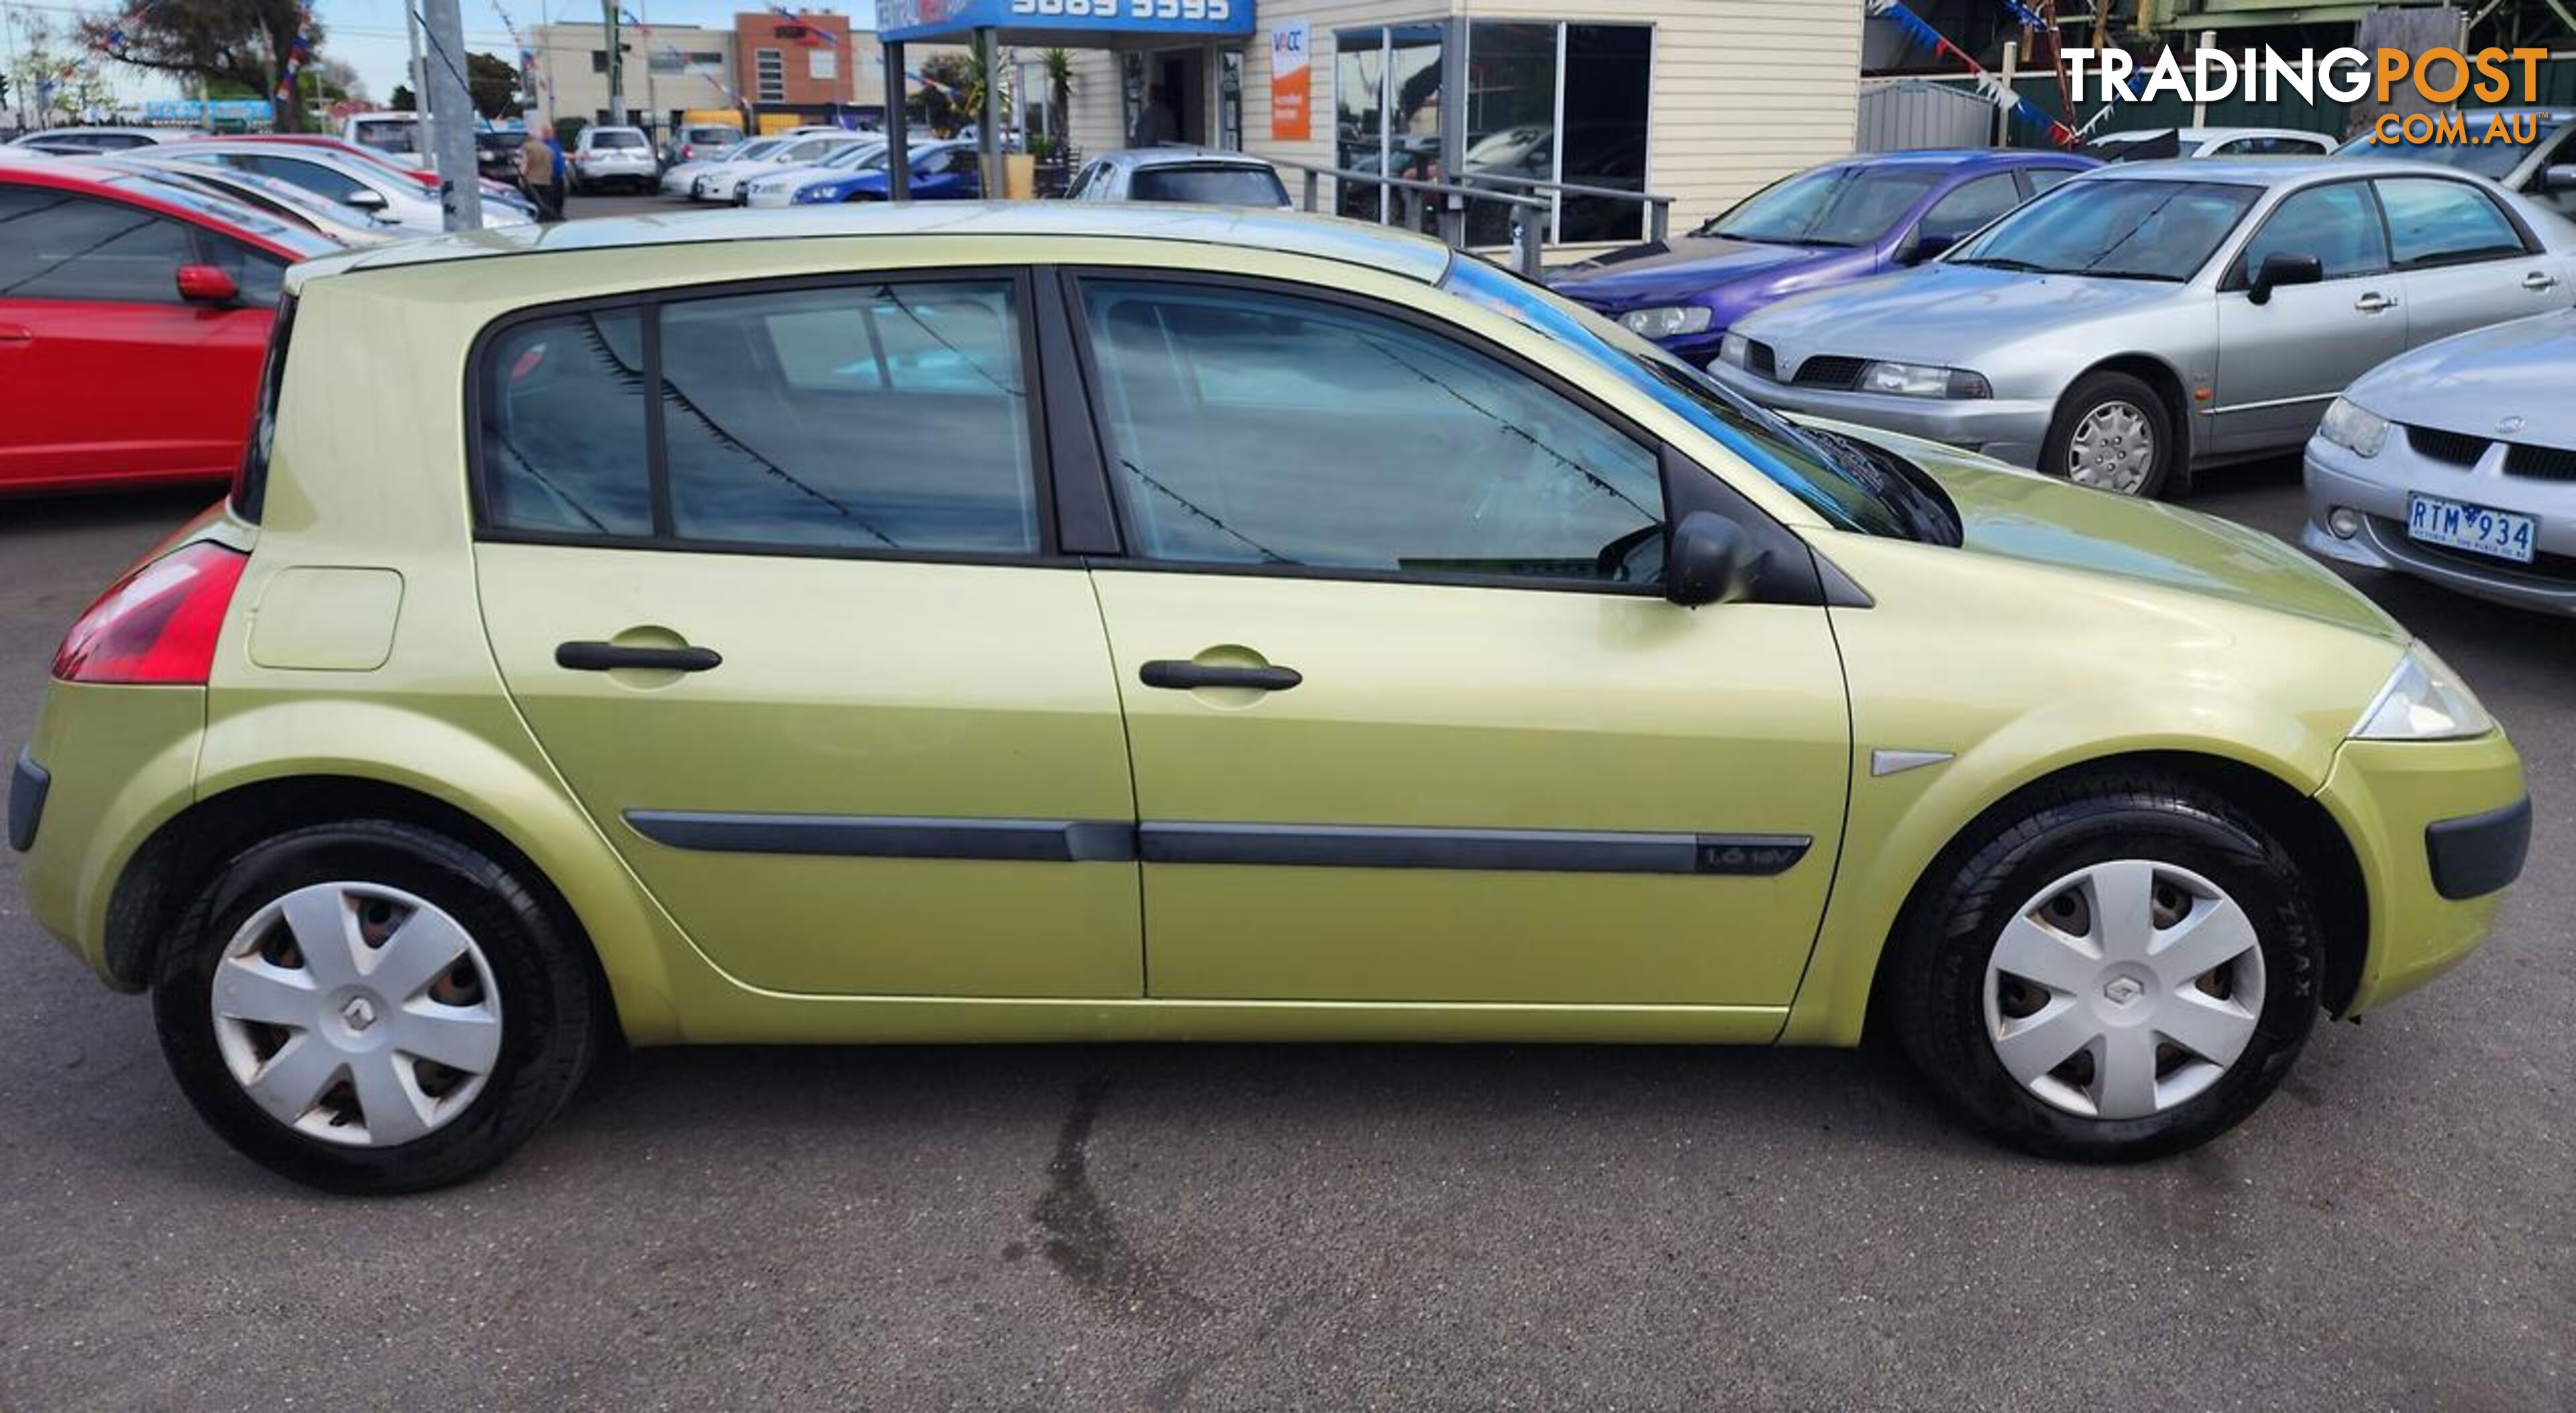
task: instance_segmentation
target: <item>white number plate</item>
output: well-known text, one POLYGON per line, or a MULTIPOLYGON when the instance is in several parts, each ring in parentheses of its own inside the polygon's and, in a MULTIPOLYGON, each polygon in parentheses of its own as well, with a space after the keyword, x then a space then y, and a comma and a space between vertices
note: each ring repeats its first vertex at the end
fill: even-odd
POLYGON ((2537 525, 2532 517, 2420 494, 2410 494, 2407 533, 2413 539, 2431 544, 2478 553, 2527 564, 2534 560, 2537 525))

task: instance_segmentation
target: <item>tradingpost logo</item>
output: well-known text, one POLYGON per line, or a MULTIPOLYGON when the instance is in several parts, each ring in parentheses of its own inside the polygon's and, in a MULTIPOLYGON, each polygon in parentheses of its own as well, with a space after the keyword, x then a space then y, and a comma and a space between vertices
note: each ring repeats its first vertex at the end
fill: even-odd
MULTIPOLYGON (((2237 51, 2201 47, 2187 57, 2170 47, 2142 69, 2132 54, 2120 49, 2068 50, 2066 56, 2073 101, 2143 102, 2169 96, 2200 105, 2240 96, 2250 101, 2276 102, 2288 97, 2353 104, 2367 96, 2383 107, 2406 85, 2433 108, 2448 108, 2471 94, 2481 103, 2539 104, 2539 63, 2550 55, 2546 48, 2486 48, 2472 53, 2441 46, 2417 55, 2398 49, 2302 49, 2292 55, 2268 48, 2237 51)), ((2383 113, 2372 129, 2376 143, 2530 143, 2537 140, 2537 119, 2531 115, 2499 115, 2472 125, 2454 111, 2437 115, 2383 113)))

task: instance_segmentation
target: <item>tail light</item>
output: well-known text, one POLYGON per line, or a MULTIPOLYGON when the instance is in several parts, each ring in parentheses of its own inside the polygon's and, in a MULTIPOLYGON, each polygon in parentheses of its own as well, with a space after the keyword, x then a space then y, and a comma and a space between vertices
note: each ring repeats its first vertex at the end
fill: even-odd
POLYGON ((99 597, 74 624, 53 661, 53 675, 64 682, 204 685, 208 680, 221 627, 248 556, 217 543, 198 541, 137 567, 99 597))

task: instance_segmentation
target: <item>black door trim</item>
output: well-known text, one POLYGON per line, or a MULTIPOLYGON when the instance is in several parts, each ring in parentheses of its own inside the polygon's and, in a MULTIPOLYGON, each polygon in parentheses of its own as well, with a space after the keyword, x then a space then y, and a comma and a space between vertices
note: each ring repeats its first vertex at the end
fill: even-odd
POLYGON ((1133 862, 1136 857, 1134 826, 1126 822, 663 811, 626 811, 624 820, 643 837, 668 846, 698 851, 835 856, 1041 862, 1133 862))

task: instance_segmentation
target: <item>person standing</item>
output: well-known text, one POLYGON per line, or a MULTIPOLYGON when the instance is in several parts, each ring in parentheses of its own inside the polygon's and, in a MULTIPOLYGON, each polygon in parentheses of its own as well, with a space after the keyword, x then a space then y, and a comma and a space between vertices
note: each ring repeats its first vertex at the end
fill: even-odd
POLYGON ((562 219, 560 196, 555 187, 555 153, 545 134, 530 128, 521 146, 519 158, 520 185, 536 208, 540 221, 558 221, 562 219))
POLYGON ((1134 128, 1129 135, 1129 148, 1134 149, 1150 149, 1176 140, 1178 134, 1165 89, 1158 84, 1149 88, 1144 104, 1134 128))

